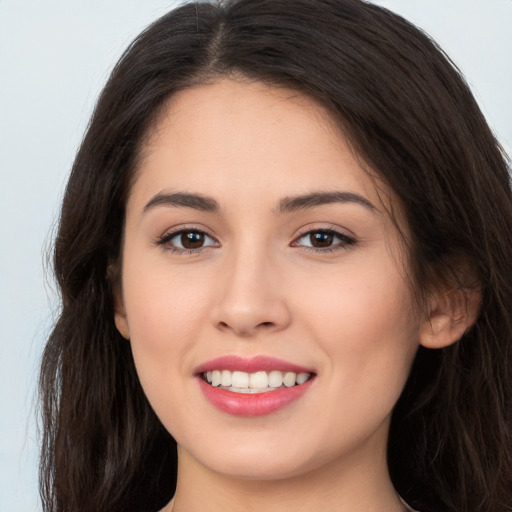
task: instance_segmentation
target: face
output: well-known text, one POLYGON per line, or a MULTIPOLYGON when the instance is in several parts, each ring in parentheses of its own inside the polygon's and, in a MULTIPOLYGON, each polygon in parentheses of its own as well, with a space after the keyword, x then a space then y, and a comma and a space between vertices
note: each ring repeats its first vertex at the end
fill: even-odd
POLYGON ((178 442, 181 459, 221 474, 252 479, 284 478, 335 465, 371 464, 378 453, 384 457, 390 414, 408 376, 424 320, 412 308, 411 291, 406 279, 406 259, 397 232, 369 175, 363 171, 321 106, 294 91, 226 80, 182 91, 172 99, 147 138, 136 179, 128 199, 122 263, 122 290, 117 301, 116 326, 130 341, 140 381, 157 415, 178 442))

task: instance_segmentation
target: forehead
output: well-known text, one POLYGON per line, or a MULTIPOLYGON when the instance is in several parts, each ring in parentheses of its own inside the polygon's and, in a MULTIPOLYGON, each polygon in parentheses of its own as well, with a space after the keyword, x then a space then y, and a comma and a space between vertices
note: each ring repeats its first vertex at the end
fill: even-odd
POLYGON ((322 140, 337 146, 342 142, 343 136, 328 111, 314 100, 294 90, 267 86, 263 83, 225 79, 183 90, 171 97, 160 112, 150 130, 143 146, 143 156, 157 149, 174 144, 173 149, 177 154, 181 148, 188 150, 194 147, 196 151, 189 156, 200 156, 208 151, 210 156, 227 157, 242 159, 242 149, 257 166, 256 158, 264 160, 266 154, 279 152, 288 158, 294 154, 298 157, 322 140))
POLYGON ((365 190, 374 189, 375 176, 370 177, 370 172, 360 166, 360 161, 350 149, 338 125, 325 107, 314 100, 294 90, 273 87, 257 82, 244 82, 226 79, 180 91, 165 104, 148 133, 142 146, 135 182, 135 189, 152 187, 159 181, 167 180, 172 186, 224 191, 226 187, 243 186, 254 191, 272 181, 271 191, 278 191, 280 185, 298 189, 295 193, 303 193, 321 185, 323 189, 338 187, 342 177, 347 186, 365 190))
POLYGON ((199 122, 204 123, 210 120, 214 123, 221 117, 229 118, 234 122, 238 119, 247 122, 246 115, 254 116, 250 128, 254 131, 259 121, 266 121, 270 127, 284 123, 284 117, 291 117, 302 128, 315 122, 325 130, 330 132, 338 138, 343 136, 331 113, 319 101, 296 90, 284 87, 268 85, 259 81, 239 77, 237 78, 219 78, 183 89, 172 95, 162 108, 146 138, 149 143, 158 139, 159 133, 171 123, 189 121, 193 123, 199 122))

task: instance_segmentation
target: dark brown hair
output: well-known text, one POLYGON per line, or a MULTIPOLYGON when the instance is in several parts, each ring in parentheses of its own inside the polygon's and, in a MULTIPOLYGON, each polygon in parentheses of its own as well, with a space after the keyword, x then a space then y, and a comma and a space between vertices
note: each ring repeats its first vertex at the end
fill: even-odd
POLYGON ((54 266, 62 300, 61 313, 45 348, 40 377, 43 442, 40 472, 43 508, 50 512, 155 511, 170 499, 175 487, 176 445, 153 413, 140 387, 128 343, 117 333, 114 324, 111 269, 119 259, 126 200, 142 140, 162 105, 175 91, 218 77, 240 76, 298 90, 327 106, 361 159, 383 179, 399 197, 412 235, 408 241, 412 279, 419 298, 441 282, 459 282, 462 270, 467 268, 482 294, 481 312, 474 326, 458 343, 442 350, 419 349, 407 384, 392 417, 388 454, 390 472, 396 488, 411 505, 426 512, 502 512, 512 509, 511 417, 512 409, 512 198, 507 161, 458 70, 429 37, 394 13, 359 0, 237 0, 183 5, 155 22, 132 43, 116 66, 100 98, 73 167, 64 198, 54 255, 54 266))

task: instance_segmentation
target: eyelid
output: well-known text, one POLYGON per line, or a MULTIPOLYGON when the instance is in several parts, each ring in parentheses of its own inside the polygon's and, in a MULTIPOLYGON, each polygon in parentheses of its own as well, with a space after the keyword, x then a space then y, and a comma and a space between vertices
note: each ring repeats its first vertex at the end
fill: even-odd
POLYGON ((316 252, 332 252, 338 250, 343 250, 350 246, 355 245, 357 241, 354 235, 348 233, 344 230, 338 227, 334 228, 333 226, 320 226, 317 227, 305 229, 295 236, 294 240, 290 245, 293 247, 299 247, 305 250, 316 252), (329 247, 317 247, 304 245, 297 243, 303 238, 314 233, 319 233, 317 232, 328 233, 341 240, 329 247))
POLYGON ((180 254, 182 253, 193 254, 201 252, 201 251, 210 247, 219 247, 220 245, 219 241, 211 234, 210 234, 206 228, 195 225, 186 225, 168 229, 154 241, 155 245, 163 247, 171 252, 180 254), (214 244, 211 244, 197 248, 183 248, 170 245, 171 240, 185 232, 193 232, 202 234, 214 241, 214 244))
POLYGON ((352 231, 345 227, 337 224, 332 224, 329 222, 310 222, 297 229, 294 236, 294 239, 301 237, 312 232, 323 231, 335 233, 351 238, 356 239, 356 235, 352 231))
MULTIPOLYGON (((155 240, 154 244, 172 252, 180 254, 184 253, 191 254, 196 254, 211 247, 220 247, 220 243, 214 236, 210 234, 206 228, 195 225, 185 225, 171 228, 166 231, 155 240), (179 247, 170 243, 172 239, 186 232, 191 232, 200 233, 214 242, 195 248, 179 247)), ((294 238, 290 245, 292 247, 296 247, 315 252, 331 252, 346 249, 350 246, 356 244, 356 238, 351 234, 347 234, 345 229, 339 227, 327 226, 323 226, 303 228, 294 238), (339 240, 332 245, 324 247, 316 247, 312 245, 306 245, 299 243, 301 239, 315 233, 328 233, 339 240)))

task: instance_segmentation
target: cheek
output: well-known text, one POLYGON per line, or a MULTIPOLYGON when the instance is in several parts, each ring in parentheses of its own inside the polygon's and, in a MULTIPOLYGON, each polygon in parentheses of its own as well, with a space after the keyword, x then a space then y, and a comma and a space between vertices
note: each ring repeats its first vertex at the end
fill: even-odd
POLYGON ((392 331, 394 325, 398 331, 403 330, 404 324, 413 325, 415 321, 410 290, 405 280, 400 274, 393 262, 384 260, 381 265, 364 265, 364 260, 357 265, 347 265, 347 267, 337 268, 330 272, 316 274, 314 282, 307 278, 297 279, 294 293, 295 301, 306 315, 311 318, 321 318, 321 322, 334 330, 338 329, 340 333, 352 327, 369 331, 383 329, 392 331))
POLYGON ((152 265, 150 261, 145 264, 141 261, 139 265, 126 265, 123 283, 125 305, 132 339, 143 341, 149 348, 156 349, 172 346, 169 341, 179 341, 196 329, 201 311, 201 304, 204 298, 204 290, 197 287, 197 283, 187 277, 185 272, 171 273, 161 265, 152 265))
POLYGON ((197 295, 192 292, 183 293, 182 287, 161 276, 156 276, 138 277, 134 280, 127 279, 125 296, 130 332, 130 343, 139 380, 147 398, 162 422, 171 433, 176 431, 175 423, 182 415, 195 417, 190 401, 186 399, 187 393, 184 383, 190 380, 191 366, 189 360, 190 351, 198 335, 197 330, 203 322, 197 295))
POLYGON ((179 376, 190 369, 183 362, 201 327, 205 323, 204 310, 201 305, 202 298, 199 290, 192 286, 187 287, 185 282, 174 279, 170 276, 157 272, 153 266, 152 272, 143 272, 140 265, 135 272, 127 265, 124 282, 124 299, 130 334, 130 341, 137 371, 142 384, 151 402, 155 389, 157 396, 163 382, 179 384, 179 376))
POLYGON ((329 357, 328 371, 332 372, 333 382, 344 380, 343 386, 358 387, 364 379, 367 390, 382 393, 381 386, 399 393, 405 382, 419 343, 419 321, 411 306, 412 302, 409 288, 391 261, 388 266, 381 267, 377 270, 363 268, 363 272, 353 271, 329 276, 317 282, 315 287, 296 293, 304 298, 299 308, 304 312, 302 316, 302 328, 311 334, 329 357))

